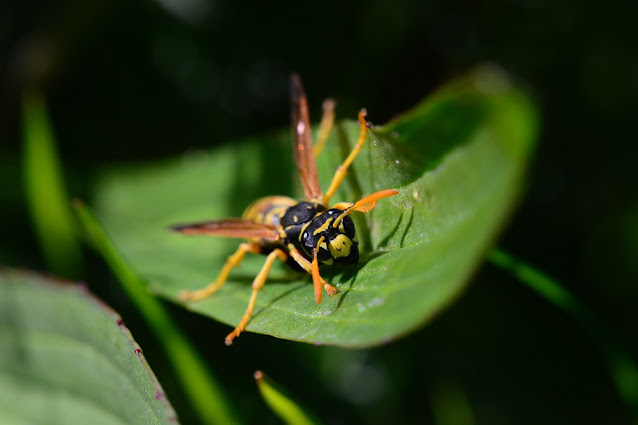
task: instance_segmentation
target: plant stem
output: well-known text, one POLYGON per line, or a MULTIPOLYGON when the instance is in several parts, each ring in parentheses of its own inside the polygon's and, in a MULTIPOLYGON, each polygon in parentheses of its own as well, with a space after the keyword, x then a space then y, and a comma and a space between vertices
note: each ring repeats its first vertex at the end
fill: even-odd
POLYGON ((48 115, 44 99, 39 92, 27 92, 22 96, 23 169, 25 192, 33 223, 47 266, 51 272, 66 277, 76 277, 82 265, 81 250, 67 196, 60 159, 57 152, 54 133, 48 115))
POLYGON ((275 414, 287 425, 319 425, 317 421, 311 414, 307 412, 275 385, 260 371, 256 371, 254 375, 259 390, 264 400, 275 414))

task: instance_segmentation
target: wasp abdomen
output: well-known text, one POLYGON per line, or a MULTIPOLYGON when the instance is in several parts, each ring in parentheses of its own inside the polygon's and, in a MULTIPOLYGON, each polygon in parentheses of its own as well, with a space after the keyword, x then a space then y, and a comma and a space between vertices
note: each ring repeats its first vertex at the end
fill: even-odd
POLYGON ((298 203, 291 198, 282 196, 270 196, 268 197, 260 198, 247 207, 242 216, 245 219, 260 223, 269 224, 279 228, 280 222, 282 217, 290 207, 295 205, 298 203))

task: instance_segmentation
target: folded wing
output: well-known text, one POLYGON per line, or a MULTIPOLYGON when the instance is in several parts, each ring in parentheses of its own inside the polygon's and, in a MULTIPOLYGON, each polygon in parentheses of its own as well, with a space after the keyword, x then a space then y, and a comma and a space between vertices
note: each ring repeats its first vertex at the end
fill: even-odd
POLYGON ((277 229, 273 226, 266 224, 235 218, 231 218, 217 221, 210 221, 171 226, 170 229, 183 234, 202 235, 237 238, 260 238, 274 241, 279 239, 279 235, 277 229))
POLYGON ((294 157, 300 177, 306 200, 313 202, 320 202, 323 197, 322 192, 319 185, 312 143, 312 136, 307 101, 303 85, 299 76, 294 73, 291 78, 291 102, 292 106, 291 115, 291 120, 293 139, 293 145, 294 157))

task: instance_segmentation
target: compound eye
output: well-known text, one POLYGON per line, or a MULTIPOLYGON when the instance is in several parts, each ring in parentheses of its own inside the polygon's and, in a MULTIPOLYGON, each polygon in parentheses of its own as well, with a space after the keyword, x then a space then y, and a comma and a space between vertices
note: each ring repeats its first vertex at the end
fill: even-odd
POLYGON ((346 216, 341 222, 339 225, 339 232, 346 235, 347 236, 351 239, 355 239, 355 227, 353 222, 351 218, 346 216))

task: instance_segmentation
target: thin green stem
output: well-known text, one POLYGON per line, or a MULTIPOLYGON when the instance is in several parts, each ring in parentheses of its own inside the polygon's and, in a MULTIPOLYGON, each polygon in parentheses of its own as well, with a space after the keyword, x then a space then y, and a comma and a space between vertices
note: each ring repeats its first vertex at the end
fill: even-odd
POLYGON ((638 369, 632 359, 621 346, 605 329, 603 325, 589 309, 557 281, 531 266, 501 250, 495 249, 489 254, 489 260, 495 265, 511 272, 516 278, 555 305, 568 313, 575 319, 589 332, 604 356, 611 376, 618 392, 624 403, 632 409, 638 422, 638 369))
POLYGON ((259 390, 264 400, 274 413, 287 425, 318 425, 319 423, 311 414, 306 411, 282 391, 264 375, 262 371, 257 371, 254 375, 259 390))
POLYGON ((429 393, 430 399, 430 403, 434 416, 434 424, 439 425, 475 425, 475 420, 473 411, 464 388, 457 382, 451 379, 436 382, 431 387, 429 393))
POLYGON ((94 216, 83 203, 75 201, 74 205, 80 220, 88 234, 90 241, 110 266, 125 291, 147 322, 167 354, 185 391, 202 423, 209 424, 235 424, 239 422, 224 394, 221 387, 203 361, 158 299, 150 295, 142 279, 134 272, 114 246, 94 216))
POLYGON ((40 243, 46 263, 50 271, 61 276, 70 277, 76 276, 81 265, 81 252, 72 213, 69 207, 69 199, 66 192, 60 160, 56 148, 55 138, 43 97, 38 92, 28 92, 22 97, 23 169, 26 195, 34 227, 40 243))

